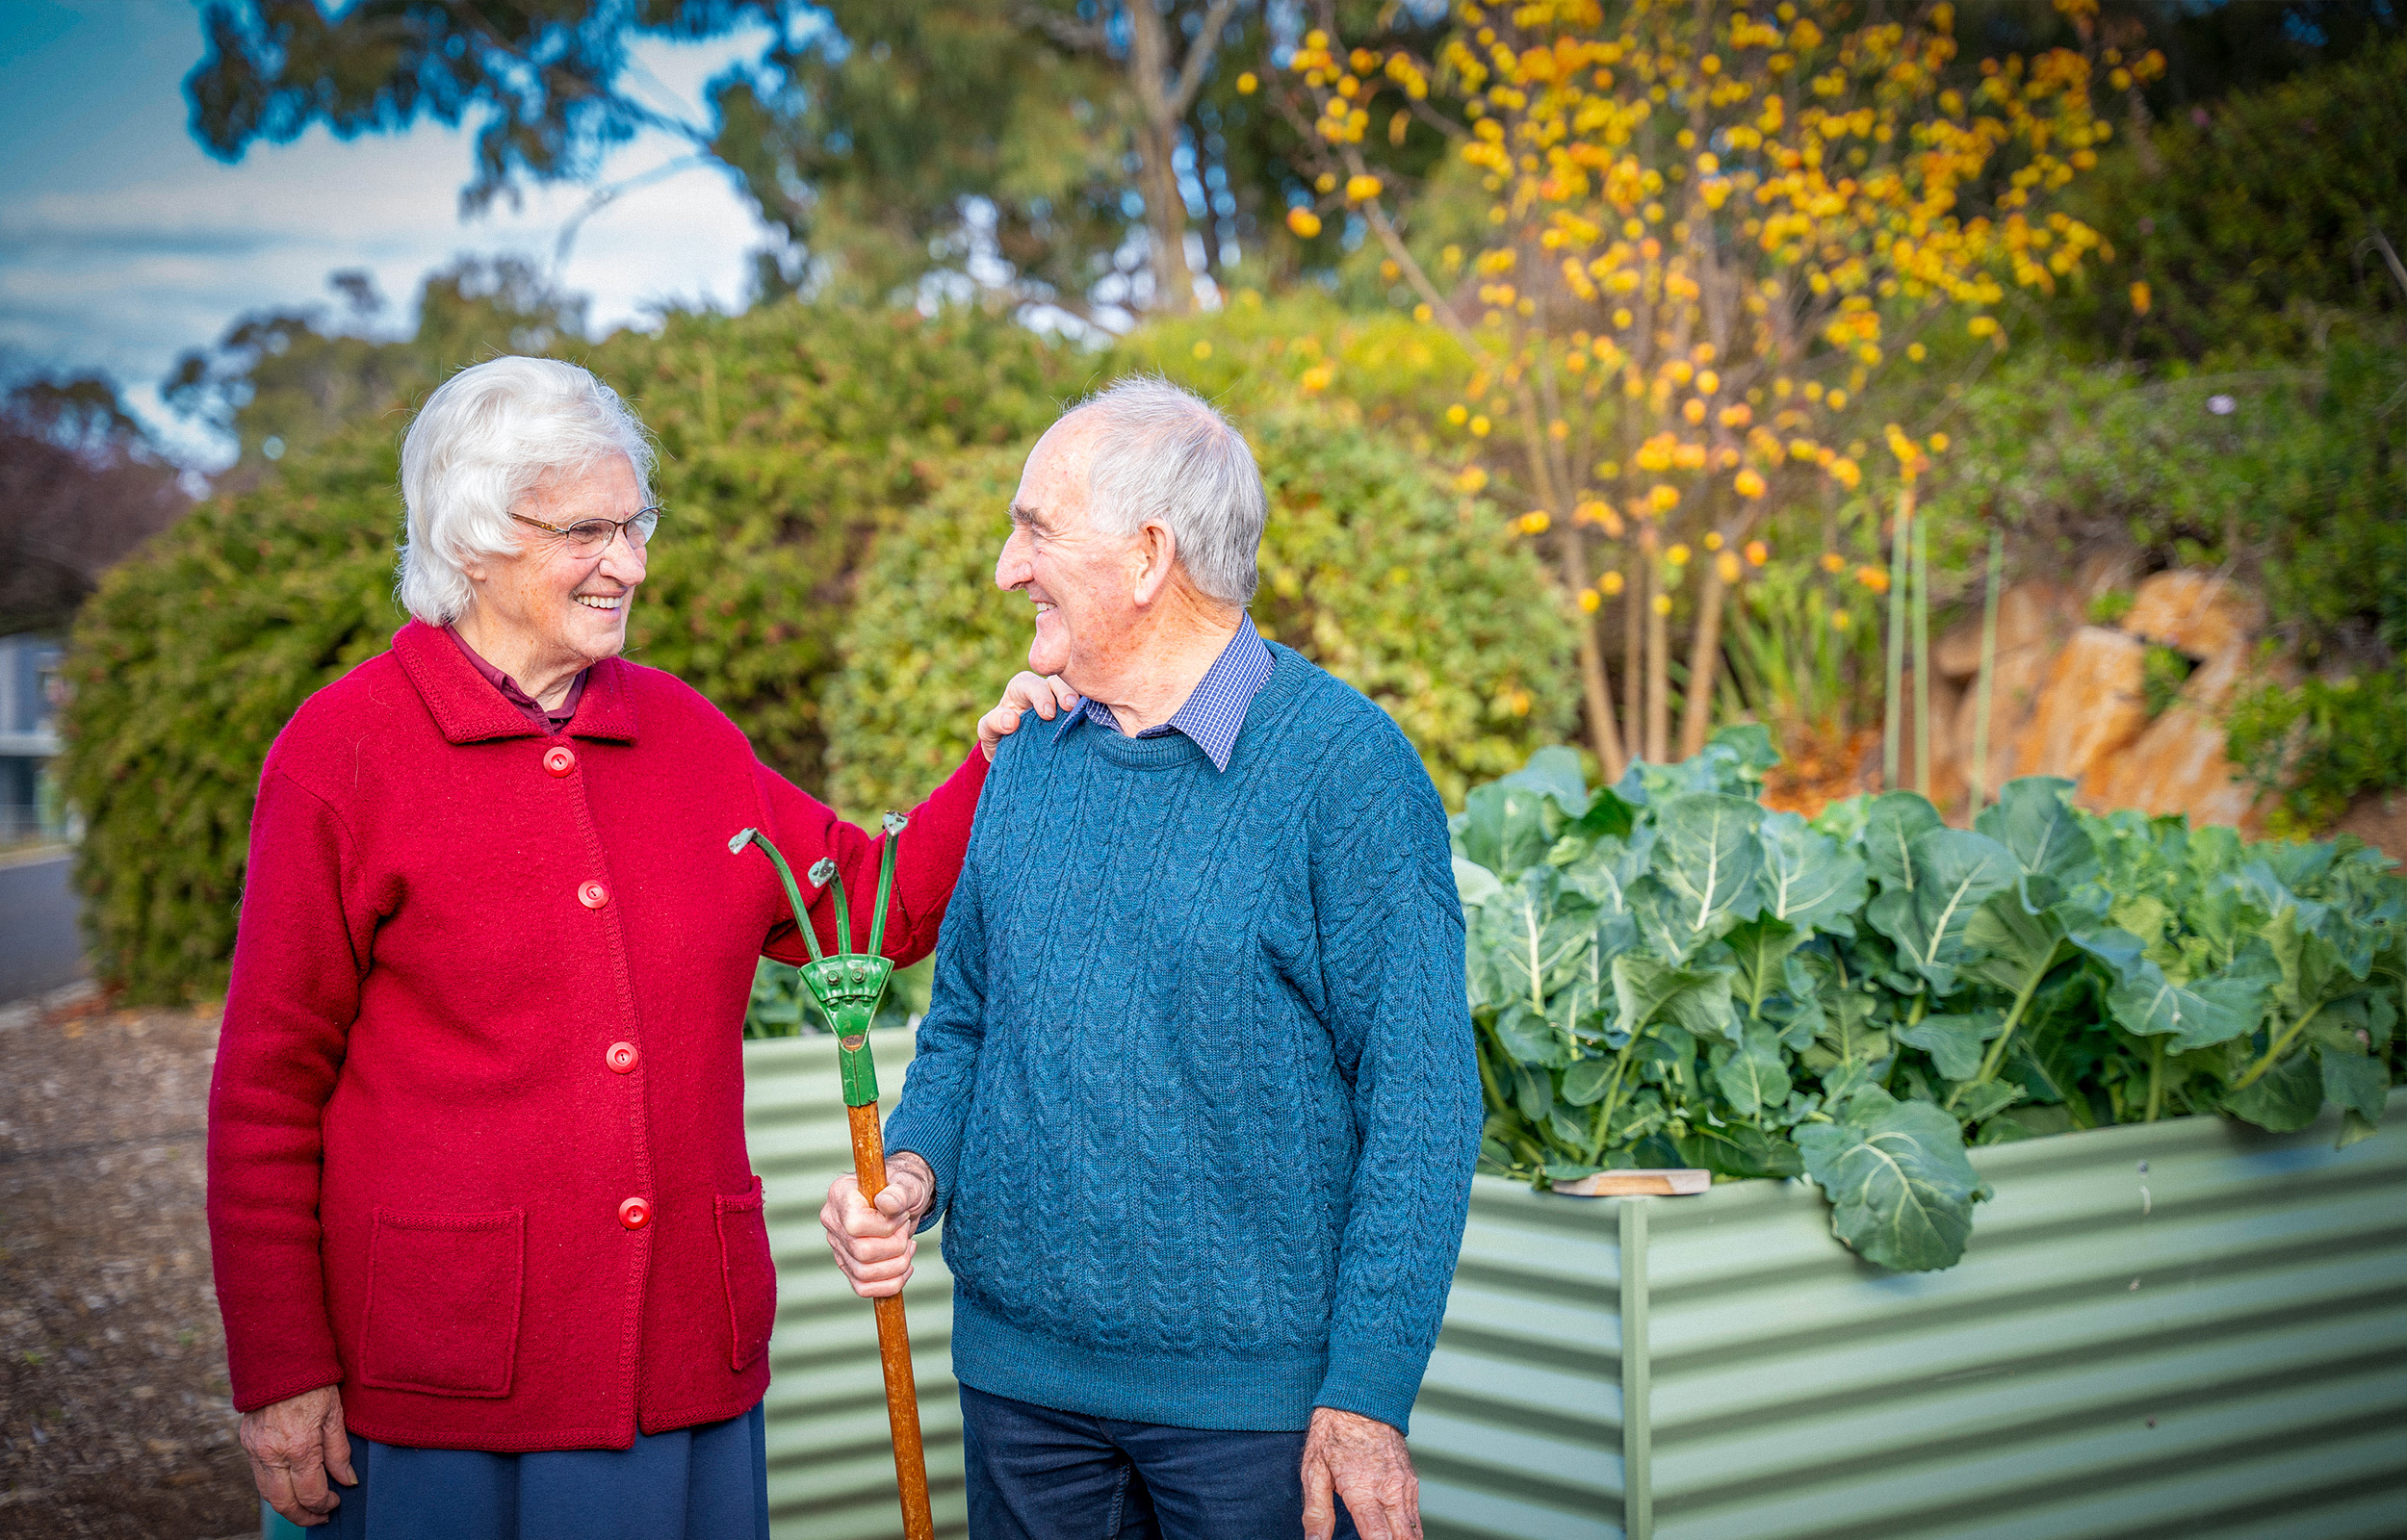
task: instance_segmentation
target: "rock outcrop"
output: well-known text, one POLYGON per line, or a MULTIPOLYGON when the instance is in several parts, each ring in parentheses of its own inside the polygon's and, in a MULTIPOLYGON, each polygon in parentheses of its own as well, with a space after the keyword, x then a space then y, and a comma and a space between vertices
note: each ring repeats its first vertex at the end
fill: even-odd
MULTIPOLYGON (((2090 599, 2119 575, 2092 563, 2069 585, 2039 578, 2016 585, 2000 596, 1984 784, 1991 789, 2013 775, 2061 775, 2076 782, 2078 799, 2097 808, 2128 807, 2262 833, 2264 809, 2253 788, 2239 780, 2224 754, 2223 708, 2247 676, 2250 650, 2265 623, 2255 598, 2222 577, 2197 572, 2161 572, 2138 582, 2130 609, 2114 627, 2083 623, 2090 599), (2170 706, 2151 716, 2144 692, 2149 646, 2169 647, 2190 660, 2192 668, 2170 706)), ((1963 786, 1970 775, 1978 709, 1980 626, 1977 618, 1953 629, 1932 647, 1933 674, 1961 693, 1946 740, 1953 775, 1944 772, 1935 730, 1933 791, 1963 786)))

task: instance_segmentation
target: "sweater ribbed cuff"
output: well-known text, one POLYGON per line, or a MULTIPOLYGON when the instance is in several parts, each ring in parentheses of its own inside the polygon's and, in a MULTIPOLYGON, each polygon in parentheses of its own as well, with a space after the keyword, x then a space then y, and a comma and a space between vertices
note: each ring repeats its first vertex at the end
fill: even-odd
POLYGON ((1427 1354, 1402 1354, 1386 1349, 1332 1341, 1327 1373, 1314 1397, 1314 1404, 1370 1417, 1408 1434, 1410 1415, 1427 1368, 1427 1354))
POLYGON ((941 1222, 954 1191, 960 1161, 963 1127, 960 1117, 942 1124, 914 1116, 916 1109, 907 1101, 889 1118, 883 1135, 889 1157, 906 1151, 919 1155, 929 1166, 936 1185, 927 1209, 914 1231, 921 1234, 941 1222))

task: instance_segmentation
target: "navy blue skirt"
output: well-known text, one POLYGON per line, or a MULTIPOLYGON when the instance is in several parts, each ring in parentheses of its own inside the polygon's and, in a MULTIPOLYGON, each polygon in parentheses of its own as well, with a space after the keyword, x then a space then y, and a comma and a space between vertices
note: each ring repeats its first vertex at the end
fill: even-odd
POLYGON ((757 1404, 748 1414, 719 1423, 637 1438, 629 1450, 542 1451, 517 1454, 399 1447, 350 1435, 357 1486, 340 1489, 342 1500, 328 1526, 299 1532, 333 1540, 768 1540, 764 1410, 757 1404))

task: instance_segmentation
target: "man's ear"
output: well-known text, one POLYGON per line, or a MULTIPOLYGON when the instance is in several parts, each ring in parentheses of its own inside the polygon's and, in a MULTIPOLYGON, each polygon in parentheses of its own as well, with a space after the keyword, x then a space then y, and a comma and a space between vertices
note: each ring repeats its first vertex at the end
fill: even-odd
POLYGON ((1175 534, 1165 523, 1148 521, 1136 534, 1133 601, 1141 608, 1160 601, 1170 591, 1177 563, 1177 544, 1175 534))

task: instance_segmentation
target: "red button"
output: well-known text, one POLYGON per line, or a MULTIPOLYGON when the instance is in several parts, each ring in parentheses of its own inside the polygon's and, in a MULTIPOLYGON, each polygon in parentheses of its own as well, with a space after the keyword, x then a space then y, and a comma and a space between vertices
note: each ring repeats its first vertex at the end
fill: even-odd
POLYGON ((591 910, 599 910, 608 902, 608 891, 600 882, 588 881, 578 887, 577 894, 580 903, 591 910))
POLYGON ((651 1218, 651 1206, 646 1199, 639 1196, 631 1196, 623 1201, 618 1210, 618 1218, 623 1226, 631 1231, 640 1229, 647 1225, 651 1218))
POLYGON ((565 777, 575 768, 577 760, 574 753, 566 746, 555 746, 546 752, 541 759, 544 767, 553 777, 565 777))
POLYGON ((625 1041, 619 1041, 610 1045, 606 1052, 606 1063, 612 1071, 622 1074, 630 1072, 637 1064, 639 1056, 634 1044, 625 1041))

